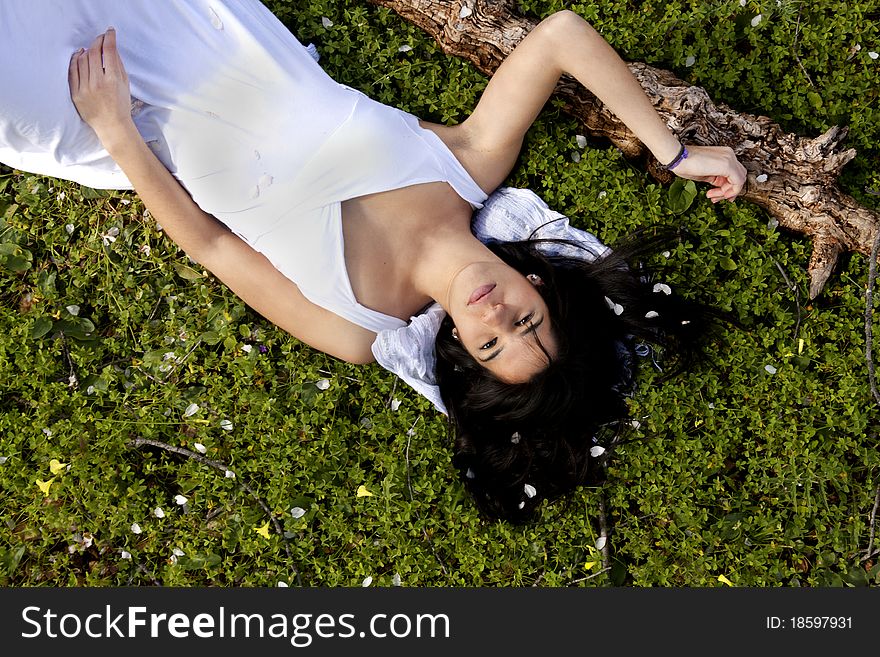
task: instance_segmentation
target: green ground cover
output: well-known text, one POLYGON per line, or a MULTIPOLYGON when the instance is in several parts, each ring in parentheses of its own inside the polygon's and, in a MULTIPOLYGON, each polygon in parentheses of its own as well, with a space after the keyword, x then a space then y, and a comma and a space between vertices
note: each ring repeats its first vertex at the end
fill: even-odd
MULTIPOLYGON (((641 424, 610 459, 604 494, 589 487, 540 510, 535 523, 521 528, 480 519, 455 476, 444 417, 379 366, 349 366, 305 347, 258 316, 166 239, 132 194, 98 192, 51 179, 0 169, 0 585, 274 585, 279 582, 322 586, 385 586, 658 585, 737 586, 858 585, 877 583, 876 559, 863 560, 880 464, 878 410, 868 389, 863 319, 867 258, 846 257, 819 300, 807 302, 808 240, 778 232, 765 213, 746 203, 714 205, 700 198, 682 215, 670 210, 665 191, 606 144, 578 147, 579 127, 551 103, 529 134, 523 155, 508 184, 533 188, 553 207, 608 241, 644 226, 682 226, 692 235, 663 258, 669 285, 735 312, 744 326, 726 331, 713 346, 713 363, 665 382, 648 362, 631 410, 641 424), (236 478, 185 457, 126 444, 137 437, 184 447, 228 466, 236 478), (614 568, 601 573, 595 554, 599 500, 605 495, 614 568), (242 482, 264 499, 285 535, 280 536, 242 482)), ((841 183, 868 207, 878 208, 880 184, 880 59, 880 5, 876 2, 672 1, 565 3, 531 0, 521 3, 525 12, 538 18, 568 6, 590 20, 626 58, 669 68, 734 108, 769 116, 791 130, 813 136, 836 124, 851 126, 848 144, 859 150, 841 183)), ((338 80, 431 121, 458 122, 472 109, 487 80, 468 65, 442 55, 430 39, 391 13, 356 1, 274 2, 266 3, 305 42, 317 43, 326 70, 338 80)))

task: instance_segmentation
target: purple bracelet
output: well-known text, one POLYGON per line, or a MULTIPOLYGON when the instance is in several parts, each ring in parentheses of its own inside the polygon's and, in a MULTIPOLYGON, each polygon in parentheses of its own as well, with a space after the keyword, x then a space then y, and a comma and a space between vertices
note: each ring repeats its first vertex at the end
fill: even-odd
POLYGON ((683 160, 687 158, 689 154, 686 147, 682 142, 681 148, 678 154, 672 162, 666 165, 663 165, 663 168, 667 170, 671 170, 680 164, 683 160))

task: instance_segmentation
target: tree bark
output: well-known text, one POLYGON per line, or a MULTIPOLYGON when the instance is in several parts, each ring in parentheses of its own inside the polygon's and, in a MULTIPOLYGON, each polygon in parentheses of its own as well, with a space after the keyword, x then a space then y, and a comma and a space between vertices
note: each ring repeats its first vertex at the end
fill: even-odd
MULTIPOLYGON (((839 189, 836 183, 843 166, 855 156, 855 150, 840 147, 848 128, 833 127, 814 139, 785 132, 767 117, 738 112, 723 104, 715 104, 704 89, 687 84, 672 73, 640 63, 627 64, 669 127, 685 142, 702 145, 726 145, 732 147, 748 172, 748 181, 740 198, 752 202, 768 211, 784 229, 813 238, 813 251, 808 267, 811 300, 819 294, 830 277, 841 253, 857 252, 870 257, 872 245, 880 227, 880 214, 863 206, 839 189)), ((513 0, 368 0, 374 4, 389 8, 434 37, 444 53, 466 59, 489 76, 538 22, 514 14, 513 0)), ((645 161, 649 173, 660 182, 669 183, 674 175, 662 169, 644 145, 586 89, 570 77, 564 76, 554 93, 566 103, 566 111, 582 123, 589 135, 608 139, 628 157, 645 161)))

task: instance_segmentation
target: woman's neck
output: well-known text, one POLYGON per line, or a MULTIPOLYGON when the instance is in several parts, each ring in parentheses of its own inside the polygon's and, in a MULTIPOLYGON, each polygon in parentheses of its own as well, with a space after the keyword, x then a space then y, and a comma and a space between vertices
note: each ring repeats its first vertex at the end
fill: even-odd
POLYGON ((449 284, 457 273, 472 262, 496 257, 470 233, 472 208, 445 183, 438 182, 417 185, 349 200, 342 203, 345 257, 350 283, 358 301, 368 307, 406 320, 431 300, 436 300, 448 310, 449 284))
POLYGON ((456 276, 466 267, 476 262, 493 262, 498 260, 497 256, 493 253, 470 232, 470 215, 466 221, 449 221, 424 232, 412 249, 413 259, 411 263, 411 279, 414 289, 439 303, 445 310, 449 311, 450 287, 456 276))

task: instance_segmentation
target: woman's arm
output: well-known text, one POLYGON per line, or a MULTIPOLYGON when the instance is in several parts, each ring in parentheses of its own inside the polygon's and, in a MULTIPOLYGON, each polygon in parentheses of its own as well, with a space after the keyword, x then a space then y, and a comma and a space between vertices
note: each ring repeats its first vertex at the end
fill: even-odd
MULTIPOLYGON (((573 76, 603 102, 648 147, 660 163, 669 164, 679 152, 680 143, 659 116, 637 81, 611 46, 583 19, 573 12, 565 10, 548 17, 530 32, 505 60, 492 77, 472 115, 460 125, 466 167, 483 179, 476 181, 485 189, 494 189, 506 178, 518 155, 525 134, 553 92, 560 77, 565 73, 573 76)), ((712 183, 715 187, 706 194, 711 200, 732 199, 738 195, 746 178, 746 172, 730 148, 689 146, 690 156, 673 170, 678 176, 712 183)))
POLYGON ((73 54, 69 71, 71 96, 81 116, 93 129, 111 156, 125 173, 148 209, 170 237, 194 259, 210 271, 251 307, 272 322, 309 345, 350 362, 364 363, 374 361, 370 347, 376 334, 349 322, 307 300, 296 285, 284 276, 263 256, 231 232, 212 216, 202 211, 146 145, 131 119, 128 78, 117 51, 115 31, 111 29, 93 42, 88 50, 73 54))

